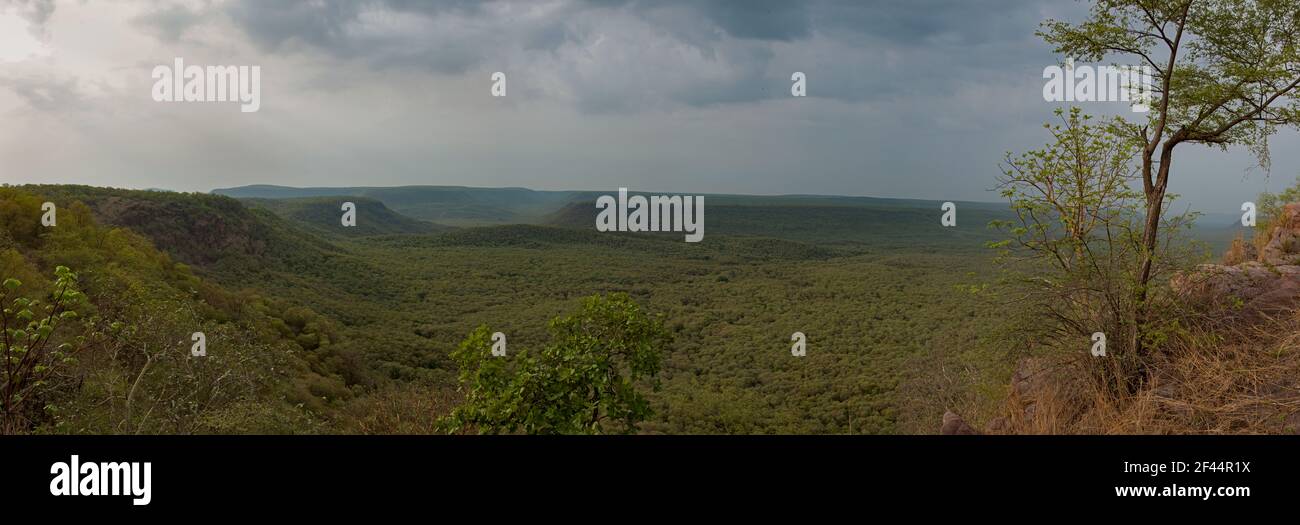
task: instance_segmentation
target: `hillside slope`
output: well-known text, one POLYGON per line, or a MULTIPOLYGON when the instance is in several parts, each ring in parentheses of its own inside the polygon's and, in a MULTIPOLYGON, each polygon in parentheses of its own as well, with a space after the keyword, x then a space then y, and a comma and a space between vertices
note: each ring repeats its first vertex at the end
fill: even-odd
POLYGON ((46 197, 60 207, 67 207, 78 201, 88 206, 97 222, 130 229, 147 237, 178 261, 214 272, 235 273, 253 271, 270 263, 286 264, 325 257, 339 249, 313 235, 305 235, 268 211, 248 208, 235 199, 213 195, 131 190, 68 185, 33 185, 20 187, 25 191, 46 197))
POLYGON ((266 209, 281 217, 311 228, 317 232, 331 235, 338 234, 353 236, 401 234, 421 234, 448 231, 453 228, 410 218, 394 212, 381 202, 369 197, 311 197, 280 199, 265 199, 255 198, 241 199, 244 203, 254 208, 266 209), (356 225, 342 228, 341 219, 343 213, 342 204, 351 201, 356 207, 356 225))
POLYGON ((255 185, 232 188, 214 189, 211 193, 243 199, 290 199, 310 197, 366 197, 381 202, 393 211, 412 218, 453 226, 463 226, 538 222, 543 216, 573 198, 576 192, 558 191, 538 191, 520 188, 475 188, 451 186, 349 187, 327 188, 296 188, 266 185, 255 185))
POLYGON ((354 395, 343 368, 323 365, 320 359, 338 356, 321 337, 332 330, 324 324, 306 325, 311 313, 274 298, 232 290, 192 272, 190 267, 157 249, 150 239, 127 228, 101 226, 92 208, 68 195, 81 195, 97 205, 100 214, 147 229, 150 215, 158 222, 184 219, 187 210, 208 209, 212 212, 188 222, 155 225, 152 232, 159 237, 205 235, 194 242, 177 242, 176 249, 198 262, 213 262, 198 245, 202 238, 251 257, 266 250, 254 235, 262 229, 255 221, 230 212, 230 202, 183 195, 157 196, 113 190, 43 186, 0 189, 0 278, 16 284, 5 295, 54 301, 51 277, 57 267, 71 268, 87 301, 72 306, 79 316, 61 319, 51 336, 55 343, 72 344, 74 359, 45 363, 57 372, 22 414, 24 431, 95 433, 250 433, 315 432, 331 406, 354 395), (58 202, 57 225, 42 226, 42 202, 58 202), (207 356, 191 356, 191 335, 205 333, 207 356))

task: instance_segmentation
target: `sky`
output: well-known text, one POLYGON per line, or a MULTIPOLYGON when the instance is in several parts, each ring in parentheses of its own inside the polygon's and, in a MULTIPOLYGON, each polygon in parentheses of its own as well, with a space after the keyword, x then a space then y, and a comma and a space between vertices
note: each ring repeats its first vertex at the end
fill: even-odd
MULTIPOLYGON (((68 183, 193 191, 250 184, 301 186, 386 186, 419 184, 696 193, 859 195, 944 200, 997 201, 995 183, 1004 154, 1040 147, 1048 140, 1042 127, 1059 104, 1042 100, 1044 68, 1065 60, 1033 33, 1046 18, 1082 21, 1089 5, 1069 0, 724 1, 536 0, 495 2, 395 0, 194 0, 0 0, 0 183, 68 183), (242 113, 235 102, 175 103, 154 101, 154 70, 180 56, 187 65, 260 67, 260 110, 242 113), (807 97, 791 97, 792 73, 805 73, 807 97), (491 96, 494 72, 506 74, 506 97, 491 96)), ((1248 152, 1181 147, 1170 186, 1194 210, 1233 213, 1263 190, 1280 191, 1300 176, 1300 136, 1287 130, 1272 140, 1272 171, 1262 171, 1248 152)), ((1113 103, 1085 103, 1084 110, 1098 115, 1128 112, 1113 103)))

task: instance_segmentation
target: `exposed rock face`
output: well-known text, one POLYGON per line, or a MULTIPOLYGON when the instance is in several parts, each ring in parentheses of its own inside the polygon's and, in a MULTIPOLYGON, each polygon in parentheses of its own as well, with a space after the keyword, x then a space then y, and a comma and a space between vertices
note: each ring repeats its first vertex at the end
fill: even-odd
POLYGON ((1271 231, 1269 239, 1259 255, 1259 261, 1276 265, 1291 265, 1300 264, 1300 220, 1300 203, 1291 203, 1284 207, 1281 218, 1271 231))
POLYGON ((1247 311, 1267 311, 1293 305, 1300 296, 1300 266, 1292 265, 1271 266, 1261 262, 1251 261, 1236 266, 1214 265, 1202 265, 1190 274, 1175 276, 1171 281, 1171 287, 1182 296, 1200 299, 1220 301, 1240 306, 1247 311))
POLYGON ((1300 203, 1292 203, 1285 206, 1277 223, 1270 231, 1267 243, 1257 255, 1250 243, 1234 243, 1233 249, 1225 256, 1225 263, 1232 263, 1243 260, 1237 264, 1206 264, 1189 273, 1176 275, 1171 279, 1170 286, 1177 293, 1186 298, 1207 302, 1216 302, 1239 309, 1244 315, 1251 316, 1279 311, 1293 306, 1300 301, 1300 203))
POLYGON ((962 417, 951 411, 946 411, 943 417, 943 423, 940 432, 943 435, 971 435, 982 434, 965 422, 962 417))

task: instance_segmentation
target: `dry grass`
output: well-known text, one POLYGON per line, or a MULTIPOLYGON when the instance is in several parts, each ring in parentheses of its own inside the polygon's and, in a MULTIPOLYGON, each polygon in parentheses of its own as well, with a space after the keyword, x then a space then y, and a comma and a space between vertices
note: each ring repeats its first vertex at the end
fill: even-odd
POLYGON ((1293 312, 1247 324, 1207 323, 1179 336, 1151 363, 1149 380, 1135 393, 1122 399, 1105 394, 1086 380, 1080 362, 1040 360, 1023 362, 1005 409, 1007 432, 1038 434, 1300 434, 1300 314, 1293 312))
POLYGON ((347 428, 343 429, 346 433, 369 434, 437 434, 437 420, 449 413, 459 400, 459 396, 453 391, 435 386, 417 383, 410 383, 391 386, 352 402, 344 409, 350 417, 345 418, 347 428))
POLYGON ((1225 265, 1235 265, 1250 261, 1257 260, 1257 253, 1264 247, 1254 240, 1246 241, 1243 235, 1239 233, 1233 240, 1230 247, 1224 254, 1221 263, 1225 265))

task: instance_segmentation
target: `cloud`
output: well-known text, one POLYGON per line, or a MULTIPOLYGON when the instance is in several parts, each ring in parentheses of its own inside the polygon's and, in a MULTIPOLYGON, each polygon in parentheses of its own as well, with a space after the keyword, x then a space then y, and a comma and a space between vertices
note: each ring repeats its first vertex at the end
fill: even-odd
MULTIPOLYGON (((52 52, 0 64, 0 158, 7 159, 5 178, 198 190, 249 183, 316 185, 383 184, 454 184, 574 189, 640 188, 669 191, 830 193, 987 200, 1002 152, 1042 146, 1041 127, 1054 106, 1041 101, 1041 70, 1060 59, 1032 33, 1043 18, 1080 19, 1089 3, 1048 0, 773 1, 759 0, 561 0, 459 1, 393 0, 123 0, 115 2, 0 0, 0 7, 52 52), (245 115, 224 104, 156 104, 150 97, 150 68, 178 56, 190 64, 261 65, 263 108, 245 115), (489 95, 490 74, 507 72, 510 96, 500 100, 489 95), (790 97, 792 72, 807 73, 808 98, 790 97)), ((1242 184, 1237 174, 1249 158, 1192 154, 1185 194, 1198 203, 1248 199, 1263 187, 1242 184)), ((1290 182, 1298 155, 1278 145, 1273 182, 1290 182)))
POLYGON ((929 91, 955 77, 993 67, 1018 75, 1017 64, 1044 62, 1044 55, 1031 30, 1043 9, 1026 0, 921 1, 876 3, 830 0, 808 2, 723 0, 694 1, 604 0, 553 2, 430 3, 392 0, 361 4, 337 1, 286 4, 245 0, 229 5, 232 18, 260 47, 275 52, 317 51, 342 59, 362 61, 376 68, 416 68, 439 74, 460 74, 509 65, 516 77, 547 87, 539 94, 568 100, 584 112, 631 112, 752 102, 787 97, 791 72, 804 71, 810 80, 809 96, 848 101, 886 100, 903 92, 929 91))
POLYGON ((31 30, 35 36, 40 36, 46 23, 53 14, 55 9, 55 0, 5 0, 0 2, 0 12, 8 11, 17 13, 31 23, 31 30))
POLYGON ((171 43, 178 41, 185 32, 205 20, 210 15, 210 10, 203 8, 193 8, 180 4, 165 5, 136 17, 132 21, 133 25, 149 33, 164 42, 171 43))
POLYGON ((162 6, 135 21, 163 41, 174 42, 189 28, 219 11, 262 52, 283 55, 320 55, 377 70, 406 69, 441 75, 481 75, 486 71, 504 71, 521 85, 525 96, 564 100, 586 113, 631 113, 773 100, 789 96, 790 74, 800 70, 809 76, 809 96, 847 101, 887 100, 904 92, 926 91, 949 84, 954 72, 979 74, 979 69, 1011 64, 1044 61, 1031 30, 1043 9, 1030 0, 919 1, 874 3, 845 0, 786 1, 782 0, 657 0, 441 1, 403 0, 280 2, 235 0, 194 9, 178 5, 162 6))
POLYGON ((72 76, 61 76, 50 74, 38 74, 13 71, 7 71, 0 75, 0 88, 6 88, 16 95, 32 108, 44 112, 65 112, 86 109, 89 105, 85 94, 77 78, 72 76))
POLYGON ((732 38, 787 42, 805 38, 811 35, 810 8, 808 3, 777 0, 706 0, 702 1, 680 0, 665 2, 649 0, 637 0, 625 4, 631 9, 652 20, 661 22, 665 19, 656 17, 655 13, 665 10, 686 9, 699 19, 707 21, 717 30, 732 38))

